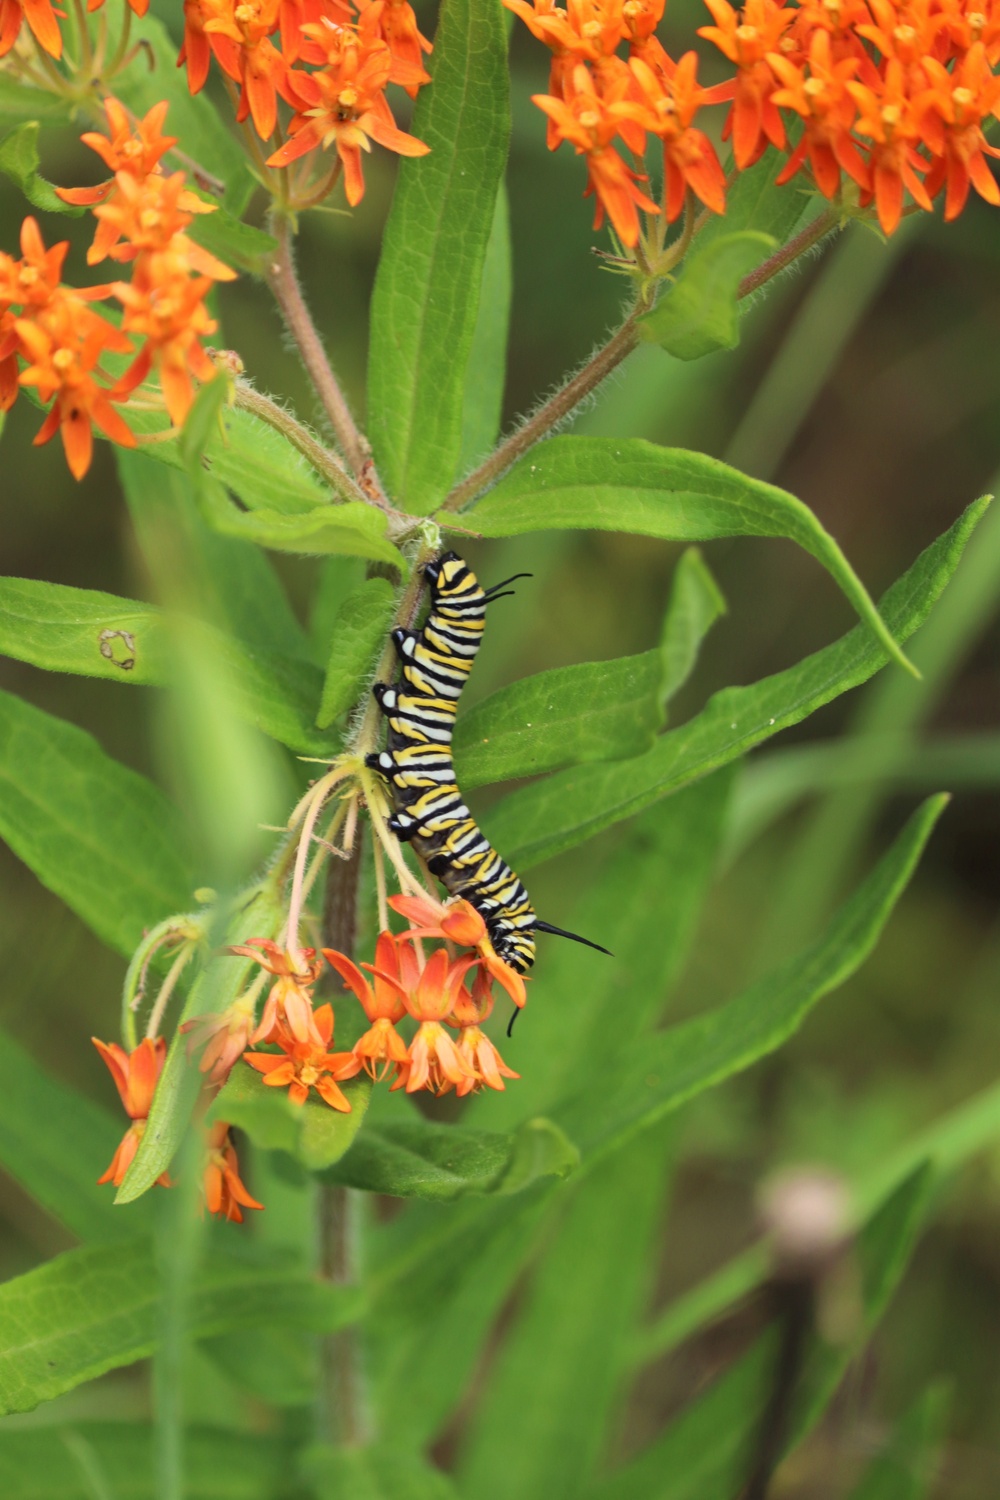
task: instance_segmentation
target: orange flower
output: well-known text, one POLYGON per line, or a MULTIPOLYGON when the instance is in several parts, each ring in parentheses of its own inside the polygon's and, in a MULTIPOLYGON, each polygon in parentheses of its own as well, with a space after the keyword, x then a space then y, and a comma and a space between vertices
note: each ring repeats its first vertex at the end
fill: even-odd
POLYGON ((238 76, 238 58, 232 42, 228 37, 216 34, 211 36, 205 30, 206 15, 203 0, 184 0, 184 37, 178 60, 178 67, 187 64, 188 90, 193 96, 202 89, 207 79, 212 53, 216 55, 224 71, 232 77, 238 76))
POLYGON ((857 132, 871 141, 870 165, 877 213, 881 227, 886 234, 894 233, 901 217, 905 187, 919 205, 929 212, 933 203, 916 169, 926 170, 927 164, 915 151, 921 137, 918 114, 906 91, 902 66, 896 61, 889 61, 880 91, 876 91, 858 82, 848 82, 847 87, 858 109, 857 132))
POLYGON ((286 1030, 295 1042, 320 1047, 325 1046, 330 1037, 325 1037, 313 1012, 312 990, 322 968, 322 961, 316 958, 316 949, 306 948, 294 954, 280 948, 273 940, 254 938, 245 944, 232 946, 227 950, 230 954, 250 957, 278 979, 270 990, 259 1024, 251 1037, 251 1042, 280 1041, 280 1037, 286 1030))
POLYGON ((260 137, 265 140, 273 134, 277 118, 277 98, 279 93, 288 98, 288 66, 282 54, 269 38, 278 29, 281 0, 241 0, 235 8, 224 0, 203 0, 203 29, 211 37, 223 37, 235 44, 233 54, 217 54, 221 66, 242 87, 236 118, 241 122, 250 116, 260 137))
POLYGON ((296 1105, 304 1104, 312 1087, 330 1107, 342 1112, 351 1112, 351 1105, 335 1081, 354 1077, 361 1069, 362 1065, 352 1052, 332 1053, 328 1050, 333 1040, 334 1019, 332 1007, 325 1003, 315 1011, 312 1020, 319 1039, 318 1044, 310 1040, 300 1041, 279 1028, 272 1038, 282 1050, 283 1055, 248 1052, 243 1055, 246 1061, 263 1075, 265 1084, 274 1087, 288 1087, 289 1099, 296 1105))
POLYGON ((115 282, 112 289, 124 308, 122 331, 145 337, 144 347, 116 388, 119 395, 135 388, 155 366, 172 424, 182 426, 196 392, 192 378, 205 382, 213 378, 217 371, 199 341, 215 332, 218 326, 205 307, 204 300, 213 285, 209 277, 189 277, 185 257, 161 254, 139 257, 131 283, 115 282))
POLYGON ((776 181, 783 184, 792 177, 808 155, 817 187, 824 196, 831 199, 839 190, 841 168, 865 191, 870 191, 870 173, 850 134, 857 107, 847 86, 857 72, 857 60, 851 56, 834 62, 830 34, 825 31, 817 31, 812 35, 807 65, 799 66, 775 53, 769 55, 768 61, 783 85, 772 95, 774 104, 791 109, 804 119, 803 136, 776 181))
POLYGON ((209 1128, 206 1143, 207 1153, 203 1174, 203 1191, 206 1205, 210 1214, 238 1223, 243 1221, 242 1208, 262 1210, 264 1205, 253 1199, 240 1178, 237 1155, 229 1135, 230 1125, 218 1121, 209 1128))
POLYGON ((33 35, 40 46, 54 58, 59 58, 62 53, 62 40, 56 13, 50 0, 0 0, 0 57, 6 55, 13 47, 20 33, 22 23, 26 20, 33 35))
POLYGON ((59 292, 62 266, 69 246, 65 241, 46 251, 36 220, 29 216, 23 222, 20 235, 22 259, 18 261, 0 251, 0 411, 7 411, 14 405, 19 389, 17 356, 19 345, 14 307, 32 315, 48 306, 59 292))
POLYGON ((691 126, 693 118, 706 99, 706 91, 697 85, 697 55, 690 51, 681 58, 669 80, 662 80, 641 58, 632 57, 630 66, 645 102, 649 105, 651 116, 647 128, 663 140, 666 191, 665 208, 668 221, 676 221, 683 209, 688 187, 712 212, 725 212, 725 176, 711 143, 703 132, 691 126))
POLYGON ((129 116, 124 107, 112 96, 103 101, 110 129, 109 137, 96 132, 85 132, 79 139, 98 153, 113 174, 105 183, 88 188, 55 188, 56 194, 67 203, 88 206, 104 201, 115 188, 115 174, 123 172, 140 181, 156 170, 162 157, 177 142, 177 138, 161 134, 169 104, 165 101, 154 106, 133 130, 129 116))
POLYGON ((951 73, 934 59, 926 58, 924 64, 931 86, 918 103, 923 107, 922 138, 935 158, 923 186, 932 198, 945 185, 945 220, 954 220, 965 206, 971 184, 985 201, 1000 205, 1000 190, 987 164, 986 156, 1000 157, 1000 150, 987 144, 981 124, 992 115, 1000 117, 1000 78, 992 74, 983 42, 975 42, 951 73))
POLYGON ((409 0, 359 0, 359 10, 362 14, 371 7, 379 6, 381 35, 388 46, 394 62, 388 81, 403 85, 410 97, 415 97, 420 87, 431 80, 425 69, 422 58, 433 51, 432 43, 420 33, 415 13, 409 0))
POLYGON ((22 317, 14 320, 21 354, 29 363, 18 379, 21 385, 36 387, 42 404, 54 403, 34 441, 37 446, 46 443, 59 429, 70 470, 78 480, 88 471, 92 455, 92 423, 110 439, 124 447, 134 447, 136 439, 118 412, 112 407, 108 392, 95 380, 94 371, 105 348, 129 353, 132 347, 121 333, 72 294, 63 294, 46 309, 44 324, 22 317))
POLYGON ((930 0, 907 0, 906 6, 898 6, 890 0, 868 0, 868 5, 876 24, 864 23, 857 25, 857 34, 874 44, 885 61, 896 60, 908 71, 920 72, 925 59, 944 49, 940 45, 947 27, 947 19, 930 0))
POLYGON ((370 150, 370 139, 402 155, 414 158, 428 153, 427 145, 397 128, 383 91, 395 66, 389 46, 370 30, 376 6, 362 14, 360 28, 337 27, 327 20, 302 28, 321 49, 327 63, 318 73, 294 75, 295 114, 289 125, 290 139, 268 159, 268 166, 285 166, 313 150, 335 146, 344 170, 345 195, 351 207, 358 205, 365 191, 360 152, 370 150))
POLYGON ((109 255, 117 261, 127 262, 143 252, 167 250, 186 255, 189 269, 217 280, 233 280, 237 274, 183 233, 196 214, 214 212, 215 206, 204 202, 186 188, 184 171, 165 176, 155 172, 140 180, 120 170, 115 177, 115 189, 105 201, 93 209, 100 226, 87 256, 88 264, 95 264, 109 255))
MULTIPOLYGON (((120 1186, 135 1155, 144 1132, 154 1093, 166 1056, 166 1044, 163 1038, 146 1038, 130 1054, 115 1043, 108 1044, 94 1037, 93 1042, 110 1071, 127 1114, 133 1122, 118 1147, 108 1168, 98 1180, 99 1185, 112 1182, 116 1187, 120 1186)), ((169 1178, 165 1172, 157 1180, 160 1185, 171 1186, 169 1178)))
POLYGON ((251 1042, 255 1018, 255 998, 251 995, 243 995, 222 1012, 194 1018, 183 1023, 179 1029, 182 1033, 193 1033, 188 1048, 192 1051, 200 1046, 204 1048, 199 1063, 200 1071, 209 1075, 209 1083, 220 1087, 225 1083, 233 1066, 251 1042))
POLYGON ((350 958, 336 950, 324 949, 323 954, 360 1002, 372 1026, 354 1045, 353 1054, 374 1080, 381 1080, 394 1064, 398 1070, 408 1059, 407 1046, 394 1027, 405 1013, 404 994, 417 983, 419 975, 416 957, 409 945, 398 940, 390 932, 382 932, 377 939, 374 965, 363 965, 375 978, 372 986, 350 958))
POLYGON ((433 953, 420 973, 416 984, 407 988, 405 996, 406 1010, 421 1023, 409 1048, 407 1061, 402 1067, 392 1090, 405 1087, 408 1093, 426 1088, 438 1093, 473 1076, 469 1064, 460 1057, 455 1043, 441 1023, 453 1010, 463 978, 475 960, 471 958, 452 963, 446 950, 438 949, 433 953))
POLYGON ((476 948, 482 965, 504 988, 518 1007, 523 1008, 527 999, 525 978, 496 954, 484 920, 469 902, 461 898, 445 903, 437 902, 429 896, 399 896, 389 897, 388 905, 411 922, 411 931, 403 936, 441 938, 460 946, 476 948))
MULTIPOLYGON (((488 1087, 498 1091, 505 1091, 504 1077, 516 1079, 521 1076, 506 1066, 492 1042, 481 1029, 482 1022, 488 1019, 493 1007, 493 1001, 490 980, 479 970, 471 994, 464 986, 460 989, 449 1020, 450 1024, 460 1029, 458 1052, 471 1071, 471 1075, 455 1085, 457 1094, 461 1096, 488 1087)), ((448 1084, 441 1091, 447 1092, 448 1084)))
POLYGON ((596 92, 589 71, 579 64, 572 73, 572 91, 565 100, 545 95, 533 95, 533 102, 547 114, 554 124, 557 142, 569 141, 578 155, 586 156, 589 180, 585 196, 595 194, 597 198, 594 227, 600 228, 606 211, 622 244, 632 248, 640 238, 637 206, 651 213, 659 213, 658 206, 638 188, 637 183, 646 179, 628 167, 611 144, 624 122, 633 121, 641 125, 645 117, 644 108, 626 97, 631 84, 623 78, 602 96, 596 92))
POLYGON ((785 128, 771 95, 777 85, 765 59, 780 46, 783 35, 795 19, 796 11, 782 7, 773 0, 750 0, 740 13, 724 0, 704 0, 717 25, 698 28, 698 35, 714 43, 738 69, 732 108, 723 130, 723 139, 732 138, 735 163, 742 170, 752 165, 762 154, 768 142, 780 149, 786 144, 785 128))

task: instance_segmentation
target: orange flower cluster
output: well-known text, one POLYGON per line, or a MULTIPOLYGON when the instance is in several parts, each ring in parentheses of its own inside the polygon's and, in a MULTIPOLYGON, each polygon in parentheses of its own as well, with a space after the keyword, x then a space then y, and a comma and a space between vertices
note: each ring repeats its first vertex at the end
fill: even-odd
POLYGON ((360 152, 369 150, 371 140, 405 156, 425 155, 428 147, 396 126, 385 92, 388 83, 399 84, 412 96, 430 80, 422 61, 432 46, 420 32, 409 0, 299 0, 184 0, 185 34, 179 61, 186 64, 190 91, 195 94, 205 85, 212 56, 238 90, 237 120, 251 120, 260 138, 269 140, 277 130, 279 97, 292 108, 287 138, 268 158, 268 166, 283 167, 313 151, 336 149, 349 203, 356 206, 365 192, 360 152))
POLYGON ((125 109, 110 97, 106 102, 109 136, 88 132, 81 138, 101 156, 113 175, 95 188, 56 190, 67 203, 90 206, 99 223, 87 260, 92 265, 108 257, 132 265, 131 280, 78 290, 60 282, 68 243, 46 250, 35 220, 28 217, 21 228, 21 259, 0 253, 0 410, 10 409, 21 386, 34 386, 42 403, 52 407, 34 442, 45 443, 59 430, 71 472, 79 479, 89 469, 94 426, 121 446, 134 447, 136 439, 113 403, 121 403, 155 368, 172 422, 182 424, 194 397, 194 381, 211 379, 216 372, 200 341, 217 328, 203 303, 214 281, 230 279, 236 274, 186 235, 194 214, 213 210, 186 189, 184 172, 164 176, 159 161, 176 139, 162 134, 167 104, 156 105, 133 129, 125 109), (105 352, 135 356, 125 373, 116 380, 100 367, 105 352), (123 305, 123 317, 117 327, 90 305, 113 296, 123 305))
POLYGON ((740 11, 724 0, 704 0, 715 24, 698 29, 736 69, 734 78, 709 90, 698 87, 693 52, 674 63, 653 34, 663 12, 663 0, 568 0, 564 9, 547 0, 503 0, 553 52, 549 94, 534 99, 549 117, 549 149, 567 140, 588 160, 589 188, 598 198, 596 228, 606 212, 623 244, 634 247, 640 232, 638 209, 677 219, 689 189, 709 210, 724 211, 726 183, 712 147, 693 121, 706 104, 731 101, 722 137, 731 140, 736 170, 750 168, 770 145, 790 153, 779 183, 803 172, 828 200, 841 196, 845 175, 861 208, 873 205, 882 229, 890 234, 900 223, 906 196, 927 212, 943 191, 945 219, 959 215, 972 187, 989 203, 1000 204, 1000 190, 985 158, 1000 155, 985 139, 984 126, 1000 113, 1000 0, 799 0, 749 0, 740 11), (648 198, 639 166, 649 134, 664 141, 664 192, 662 206, 648 198), (636 164, 626 164, 615 142, 632 152, 636 164), (796 121, 794 148, 789 139, 788 121, 796 121), (618 54, 624 42, 629 61, 618 54))
MULTIPOLYGON (((64 13, 55 9, 51 0, 0 0, 0 57, 6 55, 14 46, 20 34, 22 25, 26 22, 36 42, 56 60, 62 56, 62 38, 59 28, 59 19, 64 17, 64 13)), ((128 0, 129 7, 137 16, 145 16, 149 6, 149 0, 128 0)), ((102 8, 105 0, 88 0, 87 10, 92 12, 102 8)))

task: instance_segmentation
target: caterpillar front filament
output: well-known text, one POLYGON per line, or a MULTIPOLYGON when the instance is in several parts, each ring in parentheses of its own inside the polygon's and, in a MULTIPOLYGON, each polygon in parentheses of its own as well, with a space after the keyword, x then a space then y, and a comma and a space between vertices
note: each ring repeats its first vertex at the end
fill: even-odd
POLYGON ((390 787, 395 810, 389 825, 401 840, 410 840, 429 868, 451 894, 465 899, 481 914, 496 954, 519 973, 531 967, 535 957, 535 932, 546 931, 596 947, 600 946, 538 920, 523 883, 481 832, 462 797, 455 774, 451 746, 458 701, 481 643, 487 605, 500 597, 512 577, 485 592, 472 571, 454 552, 447 552, 424 569, 431 591, 431 608, 421 629, 392 632, 402 671, 396 685, 376 684, 372 690, 388 721, 387 749, 369 756, 368 765, 382 773, 390 787))

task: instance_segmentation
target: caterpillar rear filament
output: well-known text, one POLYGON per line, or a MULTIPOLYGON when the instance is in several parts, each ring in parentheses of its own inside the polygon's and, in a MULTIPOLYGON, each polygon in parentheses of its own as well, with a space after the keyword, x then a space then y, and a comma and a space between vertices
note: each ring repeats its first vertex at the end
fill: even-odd
POLYGON ((431 588, 431 608, 421 629, 392 632, 402 671, 395 685, 375 684, 373 692, 388 721, 387 749, 369 756, 368 765, 381 772, 390 786, 395 811, 389 825, 401 840, 410 840, 429 868, 451 894, 466 899, 481 914, 497 955, 520 973, 531 967, 535 957, 535 933, 540 931, 567 937, 606 952, 599 945, 538 920, 524 885, 482 833, 462 797, 455 774, 451 747, 458 701, 481 643, 487 605, 501 596, 513 577, 485 592, 472 571, 454 552, 447 552, 423 570, 431 588))

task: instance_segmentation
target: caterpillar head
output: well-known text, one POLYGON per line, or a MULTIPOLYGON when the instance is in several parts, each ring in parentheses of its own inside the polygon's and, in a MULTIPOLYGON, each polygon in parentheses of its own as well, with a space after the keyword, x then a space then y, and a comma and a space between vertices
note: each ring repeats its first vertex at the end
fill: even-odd
POLYGON ((443 553, 437 558, 425 565, 424 570, 424 576, 431 585, 437 585, 442 573, 455 563, 461 563, 461 560, 454 551, 450 550, 443 553))

